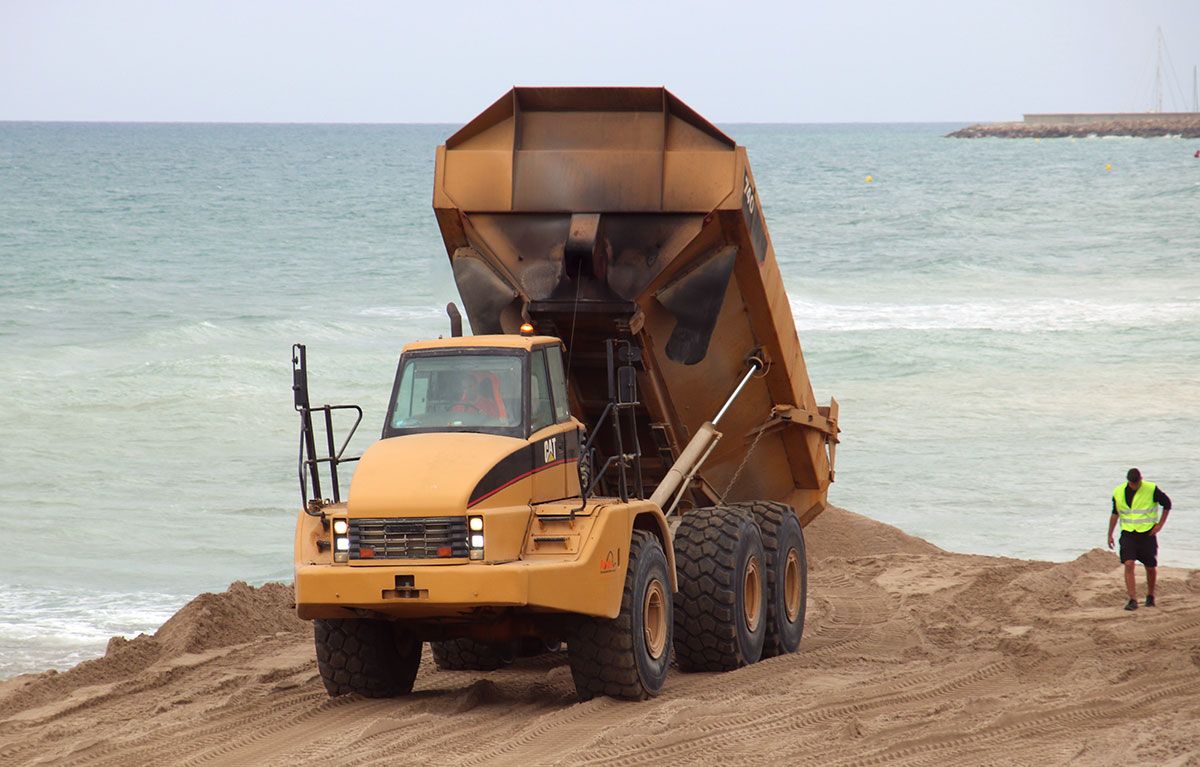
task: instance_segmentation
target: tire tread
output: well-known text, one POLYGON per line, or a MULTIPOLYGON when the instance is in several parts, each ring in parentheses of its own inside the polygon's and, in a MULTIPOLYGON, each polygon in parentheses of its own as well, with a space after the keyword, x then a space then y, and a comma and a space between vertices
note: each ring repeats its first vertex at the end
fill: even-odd
POLYGON ((756 526, 753 515, 747 510, 733 506, 698 508, 683 515, 674 540, 680 594, 675 606, 675 656, 679 668, 684 671, 729 671, 757 661, 758 657, 746 658, 739 647, 737 635, 737 566, 736 555, 740 539, 748 527, 756 526))
POLYGON ((319 672, 328 694, 332 697, 355 693, 366 697, 379 698, 400 696, 411 692, 420 663, 421 642, 404 635, 393 625, 386 621, 367 619, 319 619, 314 621, 314 638, 319 672))
MULTIPOLYGON (((629 700, 646 700, 658 692, 646 688, 639 674, 634 653, 632 633, 633 623, 632 610, 641 607, 633 604, 634 578, 626 577, 622 593, 621 610, 616 618, 610 619, 588 617, 578 619, 568 643, 568 655, 572 676, 580 699, 585 701, 601 695, 629 700)), ((661 556, 665 558, 658 540, 651 532, 634 529, 627 562, 627 572, 634 572, 638 562, 649 547, 657 547, 661 556)))
MULTIPOLYGON (((767 585, 769 590, 767 620, 767 631, 764 643, 763 658, 773 657, 791 652, 786 646, 780 634, 781 617, 778 613, 778 602, 775 598, 778 576, 776 561, 779 545, 778 534, 786 515, 796 516, 792 506, 778 502, 758 500, 731 504, 731 506, 742 508, 753 514, 759 526, 767 559, 767 585)), ((801 566, 807 567, 806 556, 802 556, 801 566)), ((803 607, 800 620, 803 621, 803 607)))
POLYGON ((492 671, 508 665, 512 659, 512 653, 505 654, 503 647, 479 641, 466 637, 448 640, 430 642, 432 655, 438 669, 443 670, 459 670, 492 671))

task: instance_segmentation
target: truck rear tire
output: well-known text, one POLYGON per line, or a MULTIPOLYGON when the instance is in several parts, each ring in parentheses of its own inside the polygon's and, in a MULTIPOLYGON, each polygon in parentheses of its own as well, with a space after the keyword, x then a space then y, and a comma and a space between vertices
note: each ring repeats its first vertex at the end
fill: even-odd
POLYGON ((485 643, 466 637, 442 641, 430 642, 433 658, 439 670, 448 670, 494 671, 510 664, 514 658, 513 643, 485 643))
POLYGON ((785 504, 766 501, 753 501, 734 505, 748 510, 754 515, 762 535, 767 565, 766 569, 768 590, 766 634, 763 651, 764 658, 795 652, 799 646, 802 638, 806 609, 807 587, 807 559, 802 527, 792 507, 785 504))
POLYGON ((602 696, 634 700, 644 700, 659 694, 668 673, 672 642, 672 595, 667 560, 659 540, 650 532, 634 529, 629 551, 620 611, 615 619, 581 618, 568 639, 568 657, 578 696, 582 701, 602 696))
POLYGON ((682 671, 727 671, 757 662, 762 655, 767 623, 766 561, 761 533, 753 515, 746 509, 733 506, 720 506, 696 509, 683 515, 674 540, 680 594, 675 612, 675 656, 682 671))
POLYGON ((405 633, 398 625, 387 621, 370 619, 319 619, 314 621, 314 635, 319 672, 328 694, 333 697, 354 693, 373 698, 394 697, 410 693, 420 664, 422 642, 405 633))
POLYGON ((555 639, 549 639, 527 637, 520 640, 516 643, 516 653, 518 657, 537 657, 549 654, 553 654, 562 650, 562 641, 555 639))

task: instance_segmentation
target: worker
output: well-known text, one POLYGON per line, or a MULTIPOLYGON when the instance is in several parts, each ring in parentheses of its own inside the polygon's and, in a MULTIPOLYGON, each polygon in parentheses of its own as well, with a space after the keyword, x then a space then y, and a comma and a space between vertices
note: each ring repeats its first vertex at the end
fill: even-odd
POLYGON ((475 374, 461 373, 459 384, 460 397, 457 403, 450 409, 452 413, 461 413, 481 415, 490 420, 497 420, 501 417, 500 406, 497 400, 494 374, 475 374))
POLYGON ((1124 609, 1130 611, 1138 609, 1135 581, 1135 568, 1138 560, 1144 565, 1147 582, 1146 607, 1154 607, 1157 566, 1157 535, 1165 524, 1172 506, 1170 498, 1152 482, 1144 481, 1138 468, 1131 468, 1127 473, 1127 481, 1114 488, 1108 534, 1108 548, 1114 549, 1113 534, 1118 521, 1121 527, 1119 555, 1124 568, 1125 582, 1129 599, 1124 609))

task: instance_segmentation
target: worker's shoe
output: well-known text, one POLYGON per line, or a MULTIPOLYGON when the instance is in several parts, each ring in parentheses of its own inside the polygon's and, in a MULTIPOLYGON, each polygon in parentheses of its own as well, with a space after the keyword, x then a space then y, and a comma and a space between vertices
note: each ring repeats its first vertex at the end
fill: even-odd
POLYGON ((1127 612, 1128 611, 1138 610, 1138 604, 1136 599, 1131 598, 1127 603, 1124 608, 1127 612))
POLYGON ((1154 595, 1150 594, 1146 596, 1145 605, 1147 607, 1155 607, 1155 599, 1154 595))

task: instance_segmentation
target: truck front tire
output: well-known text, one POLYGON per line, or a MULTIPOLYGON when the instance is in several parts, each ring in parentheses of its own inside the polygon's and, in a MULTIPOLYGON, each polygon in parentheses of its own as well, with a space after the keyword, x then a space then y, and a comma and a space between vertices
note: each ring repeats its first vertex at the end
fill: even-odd
POLYGON ((369 619, 319 619, 314 621, 314 635, 319 672, 328 694, 333 697, 354 693, 373 698, 394 697, 411 692, 420 663, 422 642, 405 633, 401 627, 388 621, 369 619))
POLYGON ((678 665, 682 671, 727 671, 757 662, 762 655, 767 623, 767 565, 761 533, 754 517, 748 510, 733 505, 696 509, 683 515, 674 540, 679 586, 679 594, 675 612, 675 652, 678 665))
POLYGON ((634 529, 627 559, 627 566, 620 611, 615 619, 580 618, 568 640, 568 657, 577 692, 582 701, 601 695, 632 700, 643 700, 658 694, 664 685, 669 666, 672 642, 673 610, 671 587, 666 556, 658 539, 650 532, 634 529))

